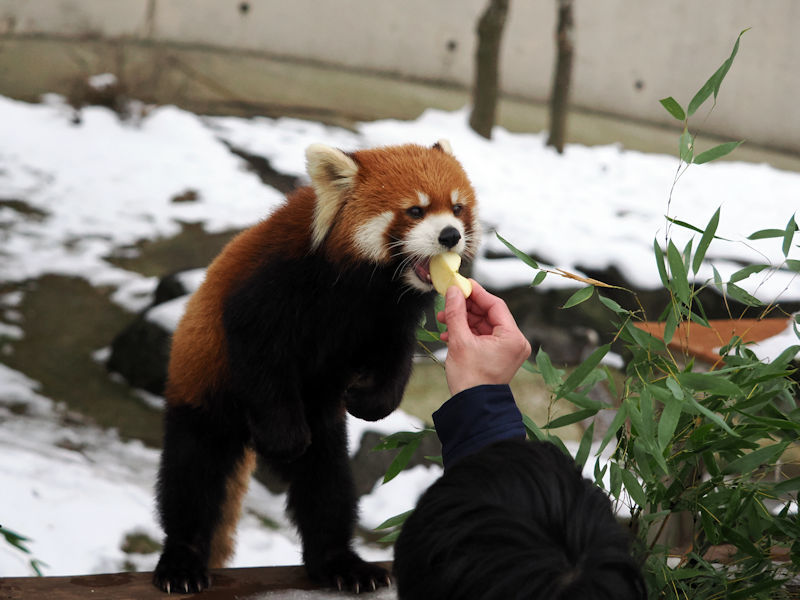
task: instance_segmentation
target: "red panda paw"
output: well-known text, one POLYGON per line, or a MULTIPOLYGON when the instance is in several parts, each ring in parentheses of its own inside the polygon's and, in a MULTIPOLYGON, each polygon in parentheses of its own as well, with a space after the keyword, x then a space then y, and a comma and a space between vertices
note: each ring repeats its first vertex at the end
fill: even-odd
POLYGON ((200 592, 209 587, 211 583, 209 572, 205 564, 198 555, 186 546, 176 546, 165 549, 157 565, 153 575, 153 584, 160 589, 169 594, 175 593, 186 594, 200 592))
POLYGON ((372 592, 381 587, 391 586, 391 577, 388 571, 379 565, 366 562, 353 552, 348 550, 327 560, 320 568, 315 578, 326 582, 340 591, 348 590, 358 594, 364 592, 372 592))

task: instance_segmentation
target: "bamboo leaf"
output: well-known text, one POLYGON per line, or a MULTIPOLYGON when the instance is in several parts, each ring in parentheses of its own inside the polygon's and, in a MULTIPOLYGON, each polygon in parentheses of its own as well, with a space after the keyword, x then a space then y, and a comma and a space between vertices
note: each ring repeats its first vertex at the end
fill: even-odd
POLYGON ((531 284, 531 286, 537 286, 541 284, 544 280, 547 274, 547 272, 542 270, 537 273, 533 280, 531 284))
POLYGON ((798 228, 793 215, 790 219, 786 226, 783 238, 782 250, 785 257, 788 255, 793 237, 795 232, 798 228))
POLYGON ((523 414, 523 424, 527 432, 530 439, 536 439, 542 441, 547 440, 547 435, 542 432, 541 430, 529 416, 523 414))
POLYGON ((692 163, 694 148, 694 135, 693 137, 686 127, 679 139, 679 153, 681 160, 688 164, 692 163))
POLYGON ((555 392, 557 397, 561 397, 574 390, 583 383, 590 373, 600 362, 610 349, 611 344, 607 344, 598 348, 571 373, 560 387, 555 392))
POLYGON ((537 262, 525 253, 518 249, 509 242, 502 237, 499 233, 495 232, 495 234, 499 241, 505 245, 512 253, 526 264, 531 267, 535 269, 539 269, 539 266, 537 262))
POLYGON ((732 461, 723 469, 723 473, 728 474, 746 474, 750 473, 762 465, 772 465, 783 453, 790 442, 788 441, 781 442, 763 447, 748 453, 732 461))
POLYGON ((566 309, 573 307, 589 299, 592 295, 594 291, 594 286, 589 286, 580 289, 570 296, 570 297, 561 308, 566 309))
POLYGON ((739 398, 744 395, 741 389, 729 379, 719 375, 713 375, 708 373, 690 372, 679 373, 676 377, 682 386, 690 389, 704 391, 723 396, 739 398))
POLYGON ((554 367, 553 366, 548 354, 544 350, 540 348, 537 353, 535 359, 539 371, 548 387, 552 388, 558 386, 562 381, 561 376, 561 372, 554 367))
POLYGON ((675 398, 666 402, 658 422, 657 433, 659 450, 662 452, 667 448, 674 434, 682 412, 681 402, 675 398))
POLYGON ((764 230, 759 230, 751 234, 746 238, 749 240, 753 240, 773 238, 782 238, 785 234, 785 230, 779 229, 762 229, 764 230))
POLYGON ((726 287, 727 294, 732 298, 748 306, 761 306, 764 304, 759 300, 751 295, 743 289, 737 286, 733 283, 729 283, 726 287))
POLYGON ((646 503, 646 495, 640 483, 634 474, 627 470, 621 469, 620 475, 625 488, 628 492, 631 498, 638 506, 643 507, 646 503))
POLYGON ((660 278, 664 287, 668 287, 668 278, 664 258, 664 252, 658 244, 657 240, 654 238, 654 252, 657 266, 660 278))
POLYGON ((412 514, 414 509, 409 510, 389 518, 374 528, 376 530, 388 529, 388 528, 397 526, 403 524, 408 517, 412 514))
POLYGON ((693 260, 692 269, 696 275, 708 248, 716 232, 718 226, 720 215, 720 209, 719 207, 709 221, 699 243, 693 260))
MULTIPOLYGON (((614 312, 621 315, 628 314, 628 310, 623 308, 614 300, 598 294, 598 298, 601 303, 614 312)), ((798 262, 798 270, 800 270, 800 261, 796 261, 798 262)))
POLYGON ((684 266, 683 260, 679 251, 670 240, 667 251, 667 259, 671 270, 673 288, 676 295, 681 302, 688 305, 690 300, 690 289, 688 281, 688 275, 684 266))
POLYGON ((598 411, 598 409, 593 409, 582 409, 566 415, 557 418, 544 425, 542 429, 555 429, 569 425, 578 422, 595 415, 598 411))
POLYGON ((395 457, 394 459, 387 469, 387 470, 382 483, 386 483, 390 481, 395 477, 405 468, 417 449, 422 438, 417 438, 417 439, 405 445, 395 457))
POLYGON ((760 264, 758 265, 751 265, 739 270, 732 274, 729 280, 730 283, 738 282, 747 278, 751 275, 762 271, 770 265, 760 264))
POLYGON ((680 105, 672 96, 665 98, 660 100, 660 102, 665 109, 676 119, 682 121, 686 119, 686 114, 684 110, 680 105))
POLYGON ((593 437, 594 427, 594 421, 585 431, 581 439, 578 450, 575 456, 575 463, 582 469, 585 464, 589 454, 593 437))
POLYGON ((723 143, 701 153, 694 158, 694 164, 703 164, 720 158, 730 153, 743 143, 744 139, 740 141, 723 143))

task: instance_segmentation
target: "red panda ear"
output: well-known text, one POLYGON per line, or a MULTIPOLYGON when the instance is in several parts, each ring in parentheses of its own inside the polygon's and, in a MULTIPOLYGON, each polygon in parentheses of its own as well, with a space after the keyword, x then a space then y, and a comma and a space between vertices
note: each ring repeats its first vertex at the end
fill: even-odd
POLYGON ((341 205, 346 198, 348 191, 353 187, 358 169, 357 163, 349 156, 340 150, 321 144, 311 144, 306 151, 307 169, 316 197, 312 228, 312 247, 316 249, 320 245, 326 236, 341 205))
POLYGON ((433 148, 441 151, 449 155, 453 156, 453 151, 451 145, 447 139, 440 139, 434 144, 433 148))

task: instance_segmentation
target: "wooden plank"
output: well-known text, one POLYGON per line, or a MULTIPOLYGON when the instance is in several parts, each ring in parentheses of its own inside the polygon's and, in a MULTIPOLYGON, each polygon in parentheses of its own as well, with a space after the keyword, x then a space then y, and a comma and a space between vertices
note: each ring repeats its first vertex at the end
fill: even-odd
MULTIPOLYGON (((668 347, 696 357, 714 365, 720 359, 719 353, 715 350, 727 344, 735 334, 743 338, 743 342, 759 342, 774 336, 784 331, 790 324, 790 318, 770 318, 764 319, 709 320, 709 329, 693 322, 680 324, 677 329, 668 347)), ((634 324, 639 328, 656 337, 663 340, 665 323, 648 322, 634 324)))
MULTIPOLYGON (((279 566, 212 570, 212 588, 201 593, 195 594, 167 596, 151 584, 152 573, 147 572, 135 573, 130 572, 77 576, 0 578, 0 600, 30 600, 34 599, 59 600, 84 600, 88 598, 107 600, 163 600, 167 598, 201 598, 205 600, 242 600, 272 591, 324 589, 309 580, 303 566, 279 566)), ((391 562, 376 563, 391 571, 391 562)))

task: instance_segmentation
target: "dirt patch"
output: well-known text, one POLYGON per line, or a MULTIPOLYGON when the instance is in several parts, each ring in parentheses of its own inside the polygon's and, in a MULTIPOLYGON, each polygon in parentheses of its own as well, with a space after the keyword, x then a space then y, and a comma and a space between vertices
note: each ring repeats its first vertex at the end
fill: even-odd
POLYGON ((3 357, 3 362, 41 384, 40 393, 88 417, 99 426, 118 430, 123 439, 138 439, 153 447, 161 446, 161 413, 149 407, 126 385, 112 379, 101 362, 96 361, 92 354, 108 345, 113 336, 132 316, 110 300, 108 290, 95 288, 82 279, 50 275, 1 291, 23 290, 24 296, 16 310, 20 313, 25 336, 5 342, 11 351, 3 357))

